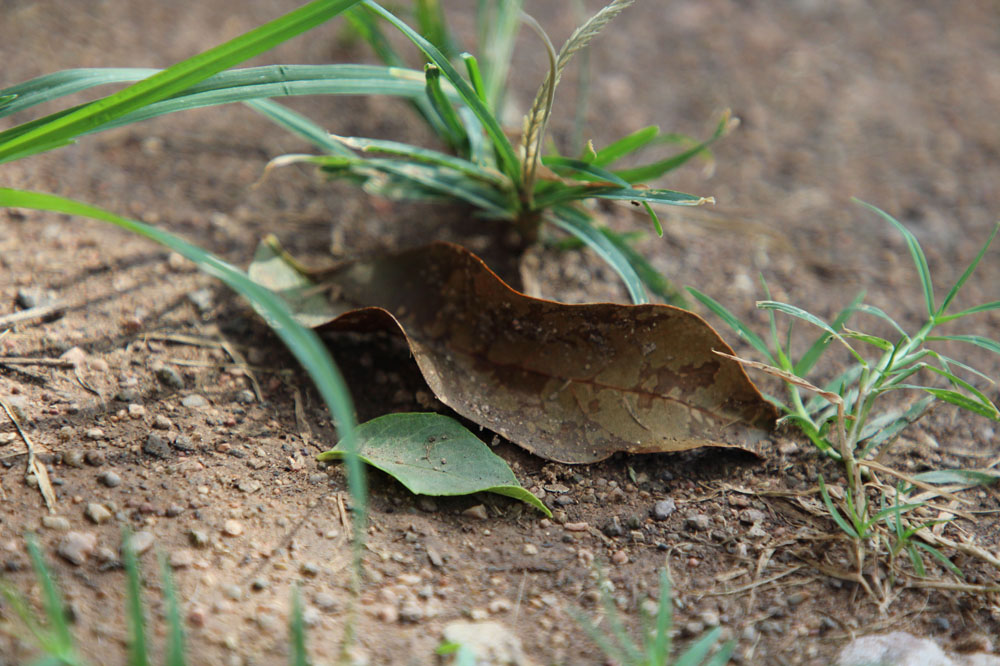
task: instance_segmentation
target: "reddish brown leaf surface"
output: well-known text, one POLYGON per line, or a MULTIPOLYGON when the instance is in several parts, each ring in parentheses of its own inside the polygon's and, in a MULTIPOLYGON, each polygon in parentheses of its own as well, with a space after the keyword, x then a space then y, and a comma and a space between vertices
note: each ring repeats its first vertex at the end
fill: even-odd
POLYGON ((569 305, 528 297, 509 288, 472 253, 456 245, 437 243, 391 256, 346 265, 311 286, 270 248, 263 244, 250 273, 255 279, 286 295, 304 324, 342 329, 398 328, 405 336, 432 392, 453 410, 543 458, 568 463, 592 463, 618 452, 645 453, 677 451, 704 446, 740 447, 761 455, 760 444, 768 435, 777 416, 773 407, 765 401, 737 362, 712 353, 733 351, 701 317, 673 306, 600 304, 569 305))

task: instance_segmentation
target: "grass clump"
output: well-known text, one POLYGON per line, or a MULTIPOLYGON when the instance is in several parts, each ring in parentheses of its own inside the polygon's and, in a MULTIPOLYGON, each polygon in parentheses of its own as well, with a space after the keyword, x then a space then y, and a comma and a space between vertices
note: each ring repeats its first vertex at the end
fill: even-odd
MULTIPOLYGON (((598 150, 589 142, 578 156, 564 156, 547 145, 547 129, 553 113, 556 88, 573 56, 586 49, 594 37, 634 0, 615 0, 584 22, 558 51, 535 20, 521 11, 521 1, 485 1, 478 4, 480 46, 483 50, 482 62, 470 53, 460 53, 437 2, 416 2, 419 32, 376 3, 368 0, 347 14, 354 28, 370 45, 387 67, 380 75, 423 80, 425 95, 412 97, 413 108, 450 152, 385 140, 329 135, 307 119, 271 109, 257 109, 313 142, 328 155, 289 155, 275 159, 272 164, 313 163, 332 177, 356 182, 370 193, 394 199, 458 202, 472 207, 480 218, 507 221, 518 230, 524 244, 535 243, 544 225, 560 229, 593 250, 620 275, 634 303, 648 302, 647 288, 666 300, 684 300, 630 244, 631 237, 601 226, 587 201, 597 199, 630 201, 646 209, 658 234, 662 235, 662 226, 651 205, 696 206, 713 199, 642 185, 702 154, 733 125, 726 113, 711 137, 665 159, 629 168, 617 166, 622 159, 654 144, 682 140, 675 135, 663 135, 656 126, 644 128, 598 150), (520 23, 526 23, 538 35, 547 56, 548 72, 525 116, 519 140, 512 137, 502 126, 505 104, 504 94, 514 42, 520 23), (428 62, 422 73, 405 69, 405 61, 381 30, 385 23, 396 28, 414 44, 428 62)), ((384 85, 373 85, 372 92, 396 94, 387 79, 384 85)))
POLYGON ((974 368, 930 348, 927 343, 947 341, 962 342, 1000 355, 1000 343, 984 336, 938 333, 939 326, 977 313, 1000 310, 1000 301, 993 301, 956 312, 949 311, 957 295, 982 260, 1000 227, 996 226, 977 255, 941 301, 937 302, 925 254, 915 236, 893 217, 873 206, 863 204, 902 234, 917 271, 926 310, 926 321, 915 333, 909 333, 885 311, 864 302, 861 293, 829 323, 797 306, 770 300, 759 301, 756 306, 769 312, 770 328, 769 344, 718 302, 693 288, 691 294, 732 328, 766 359, 764 363, 735 358, 746 365, 782 379, 787 392, 787 398, 769 397, 784 412, 784 421, 798 426, 819 451, 843 464, 847 487, 840 497, 834 497, 821 475, 818 480, 821 498, 835 524, 851 539, 857 572, 852 578, 885 603, 889 599, 876 572, 865 572, 865 549, 887 554, 893 566, 899 553, 906 552, 917 578, 927 575, 921 554, 930 554, 952 574, 962 574, 928 539, 934 522, 910 522, 905 516, 927 502, 906 500, 918 488, 934 495, 932 483, 961 481, 969 485, 995 482, 995 477, 958 472, 908 476, 881 465, 874 459, 885 454, 902 431, 941 401, 995 421, 1000 420, 1000 411, 984 392, 957 374, 961 372, 994 382, 974 368), (791 326, 783 337, 778 331, 775 313, 781 313, 820 329, 820 333, 805 353, 795 360, 791 353, 791 326), (850 354, 850 366, 821 388, 806 378, 835 342, 850 354), (866 315, 889 325, 896 335, 890 339, 846 327, 855 315, 866 315), (879 410, 884 395, 900 391, 913 391, 923 396, 902 410, 879 410), (877 481, 880 474, 895 476, 902 482, 893 486, 877 481), (878 493, 878 502, 871 500, 869 490, 878 493), (944 380, 938 384, 922 378, 944 380))
POLYGON ((673 658, 672 636, 673 632, 672 601, 670 577, 665 569, 661 569, 659 577, 659 599, 655 616, 650 616, 643 608, 642 613, 642 630, 637 641, 630 637, 623 624, 619 613, 602 576, 598 579, 604 615, 609 627, 602 629, 594 620, 575 612, 574 617, 591 639, 608 658, 623 666, 722 666, 727 663, 735 648, 735 644, 732 640, 718 646, 721 627, 713 628, 694 641, 683 653, 673 658))

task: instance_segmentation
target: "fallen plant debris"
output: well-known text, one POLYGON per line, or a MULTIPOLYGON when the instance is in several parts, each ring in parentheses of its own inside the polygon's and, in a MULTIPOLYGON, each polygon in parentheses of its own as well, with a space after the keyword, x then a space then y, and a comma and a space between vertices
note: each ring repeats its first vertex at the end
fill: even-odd
POLYGON ((763 457, 763 446, 773 426, 777 413, 752 384, 739 363, 713 353, 730 348, 707 323, 691 312, 667 305, 565 304, 528 297, 506 286, 476 255, 454 244, 438 243, 385 257, 346 264, 330 273, 311 276, 284 254, 274 238, 263 241, 248 272, 252 279, 282 295, 303 325, 340 330, 396 329, 405 335, 422 374, 436 396, 459 414, 498 433, 540 457, 566 463, 593 463, 618 452, 643 453, 678 451, 704 446, 739 447, 763 457))
MULTIPOLYGON (((530 504, 549 517, 552 513, 540 500, 522 487, 504 460, 490 451, 486 444, 455 420, 443 415, 432 413, 394 413, 377 418, 360 425, 356 433, 358 453, 361 460, 392 476, 415 494, 439 496, 464 495, 480 492, 490 492, 514 498, 530 504)), ((320 454, 318 461, 342 460, 346 452, 339 446, 320 454)))

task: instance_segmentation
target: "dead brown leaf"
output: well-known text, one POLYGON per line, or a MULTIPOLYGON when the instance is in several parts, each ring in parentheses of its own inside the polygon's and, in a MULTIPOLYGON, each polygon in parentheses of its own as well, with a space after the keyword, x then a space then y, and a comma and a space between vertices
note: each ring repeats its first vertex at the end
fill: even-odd
POLYGON ((304 325, 342 330, 398 329, 405 337, 433 394, 459 414, 494 431, 539 456, 564 463, 592 463, 618 452, 648 453, 684 450, 703 446, 740 447, 760 455, 759 444, 768 436, 776 417, 775 408, 764 400, 739 363, 712 351, 733 352, 706 322, 691 312, 665 305, 567 304, 531 298, 509 288, 472 253, 456 245, 439 243, 385 257, 353 263, 309 281, 271 240, 263 243, 250 270, 250 277, 284 295, 304 325))

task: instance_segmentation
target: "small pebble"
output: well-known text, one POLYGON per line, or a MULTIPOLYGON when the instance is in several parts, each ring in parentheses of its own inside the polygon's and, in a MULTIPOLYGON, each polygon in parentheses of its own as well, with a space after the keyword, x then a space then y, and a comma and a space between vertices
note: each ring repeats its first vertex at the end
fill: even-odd
POLYGON ((137 556, 141 555, 150 549, 154 543, 155 537, 151 532, 144 530, 135 533, 130 537, 129 544, 137 556))
POLYGON ((94 533, 68 532, 60 542, 57 549, 57 554, 68 562, 77 566, 82 565, 95 550, 97 545, 97 537, 94 533))
POLYGON ((62 456, 63 465, 64 464, 70 467, 79 468, 83 466, 84 462, 84 453, 78 449, 72 449, 74 450, 64 452, 62 456))
POLYGON ((166 508, 165 513, 166 516, 172 518, 176 517, 180 515, 184 512, 184 507, 178 504, 171 504, 166 508))
POLYGON ((146 408, 142 405, 132 403, 128 405, 128 413, 130 417, 136 419, 144 417, 146 414, 146 408))
POLYGON ((508 612, 513 608, 512 604, 507 598, 498 597, 490 601, 487 607, 488 611, 493 614, 508 612))
POLYGON ((174 448, 182 452, 191 452, 196 450, 195 444, 190 436, 182 434, 176 437, 171 443, 174 448))
POLYGON ((617 550, 612 556, 612 562, 618 565, 626 564, 629 560, 628 556, 624 550, 617 550))
POLYGON ((235 520, 231 519, 225 522, 223 528, 223 532, 225 535, 234 537, 239 536, 243 533, 244 529, 242 524, 235 520))
POLYGON ((98 477, 98 481, 107 487, 112 488, 121 485, 122 481, 121 477, 116 472, 109 470, 101 473, 98 477))
POLYGON ((206 408, 209 404, 208 400, 203 396, 199 394, 193 394, 186 396, 182 399, 181 404, 185 407, 195 409, 206 408))
POLYGON ((481 504, 479 504, 462 511, 463 515, 481 520, 486 520, 488 516, 485 506, 481 504))
POLYGON ((106 456, 102 451, 96 450, 90 450, 85 453, 84 459, 87 464, 94 467, 98 467, 104 465, 106 462, 106 456))
POLYGON ((157 414, 154 418, 152 425, 153 428, 161 430, 168 430, 171 428, 172 424, 171 420, 167 417, 162 414, 157 414))
POLYGON ((195 562, 195 556, 192 550, 182 549, 171 553, 168 560, 171 567, 176 569, 189 567, 195 562))
POLYGON ((167 366, 163 366, 156 371, 157 378, 166 386, 170 388, 179 389, 184 388, 184 380, 174 367, 167 366))
POLYGON ((89 429, 85 431, 85 437, 90 440, 95 441, 101 440, 105 438, 105 432, 100 428, 95 427, 89 429))
POLYGON ((170 457, 171 453, 170 445, 166 437, 161 433, 154 431, 150 431, 142 448, 143 452, 153 457, 161 459, 170 457))
POLYGON ((220 587, 223 595, 233 601, 237 601, 241 600, 243 595, 242 590, 239 585, 233 584, 225 584, 220 587))
POLYGON ((375 615, 383 622, 393 624, 399 620, 399 613, 394 605, 387 604, 382 604, 376 608, 375 615))
POLYGON ((208 533, 202 530, 193 529, 188 534, 189 539, 193 545, 200 548, 208 545, 210 540, 208 533))
POLYGON ((251 588, 255 591, 263 591, 269 587, 269 583, 266 579, 262 578, 255 578, 251 583, 251 588))
POLYGON ((187 294, 187 298, 202 315, 212 310, 214 302, 214 296, 212 290, 208 288, 203 288, 194 291, 187 294))
POLYGON ((656 502, 652 511, 652 516, 655 520, 662 521, 668 519, 676 510, 676 504, 673 498, 669 498, 656 502))
POLYGON ((573 532, 586 532, 589 528, 589 524, 585 522, 568 522, 564 524, 564 528, 568 531, 573 532))
POLYGON ((332 594, 321 592, 315 595, 314 601, 315 605, 320 609, 327 612, 336 610, 338 606, 336 599, 332 594))
POLYGON ((66 517, 55 515, 47 515, 42 517, 41 523, 45 528, 57 531, 68 531, 71 526, 70 522, 66 517))
POLYGON ((240 404, 251 404, 256 402, 256 397, 254 393, 250 390, 245 390, 240 391, 236 394, 235 401, 240 404))
POLYGON ((92 502, 87 504, 85 511, 85 516, 96 524, 102 524, 111 519, 112 513, 106 507, 99 503, 92 502))
POLYGON ((523 547, 523 554, 530 556, 537 555, 539 551, 537 545, 530 543, 526 543, 523 547))
POLYGON ((701 513, 692 513, 685 517, 685 527, 692 531, 704 531, 709 529, 711 525, 711 520, 708 515, 701 513))
POLYGON ((425 615, 425 611, 421 605, 414 601, 408 601, 410 602, 405 602, 399 611, 399 618, 405 622, 416 623, 423 619, 425 615))

